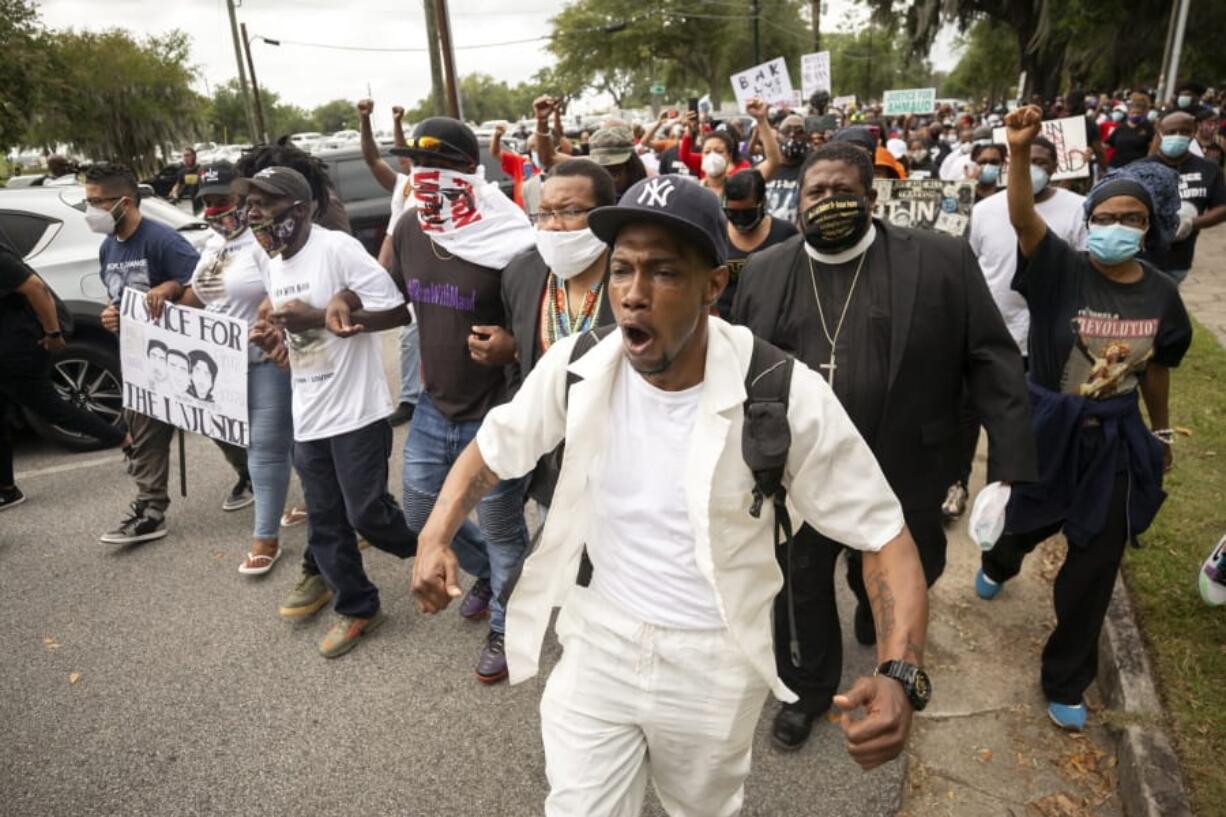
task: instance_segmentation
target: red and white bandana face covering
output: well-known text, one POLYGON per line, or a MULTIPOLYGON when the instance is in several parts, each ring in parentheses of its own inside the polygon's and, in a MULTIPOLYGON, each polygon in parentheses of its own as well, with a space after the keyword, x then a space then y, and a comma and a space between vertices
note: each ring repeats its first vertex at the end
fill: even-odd
POLYGON ((466 174, 451 170, 429 168, 425 169, 415 169, 412 175, 412 186, 418 220, 423 232, 432 236, 464 228, 480 221, 483 215, 478 208, 478 189, 486 183, 482 175, 466 174))
POLYGON ((485 179, 484 168, 479 167, 474 175, 451 170, 434 168, 414 168, 411 181, 416 218, 423 233, 449 253, 472 263, 491 268, 501 269, 517 254, 535 244, 535 234, 525 213, 493 183, 485 179))

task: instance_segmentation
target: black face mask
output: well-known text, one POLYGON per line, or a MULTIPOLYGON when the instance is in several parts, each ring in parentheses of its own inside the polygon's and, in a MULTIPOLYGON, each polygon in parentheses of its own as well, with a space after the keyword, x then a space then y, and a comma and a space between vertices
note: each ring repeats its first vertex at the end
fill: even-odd
POLYGON ((796 161, 802 160, 807 155, 809 148, 808 140, 802 137, 792 137, 783 141, 781 147, 781 151, 785 159, 796 161))
POLYGON ((764 218, 764 205, 760 204, 752 209, 724 209, 725 214, 732 226, 739 231, 747 233, 757 228, 764 218))
POLYGON ((870 223, 870 212, 867 197, 845 194, 839 194, 819 201, 803 213, 802 221, 805 239, 809 245, 820 252, 837 253, 852 247, 866 234, 870 223))

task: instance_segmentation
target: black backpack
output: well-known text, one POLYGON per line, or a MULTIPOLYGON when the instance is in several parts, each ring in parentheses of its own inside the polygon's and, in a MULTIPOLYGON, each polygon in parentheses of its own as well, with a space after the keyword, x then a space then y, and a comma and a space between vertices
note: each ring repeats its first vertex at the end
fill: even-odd
MULTIPOLYGON (((787 585, 791 659, 794 665, 799 666, 800 656, 795 623, 791 575, 793 530, 786 506, 786 491, 782 482, 791 440, 787 413, 794 358, 782 350, 755 336, 750 365, 745 378, 746 397, 742 435, 742 457, 755 478, 752 500, 747 512, 756 519, 760 516, 763 503, 770 498, 775 510, 775 546, 786 545, 787 585)), ((555 488, 563 453, 564 442, 543 459, 532 479, 529 496, 548 505, 555 488)), ((572 364, 588 352, 615 329, 615 324, 591 329, 578 337, 569 359, 572 364)), ((592 568, 585 549, 576 582, 585 586, 590 582, 592 568)), ((568 371, 567 390, 583 378, 568 371)), ((504 605, 510 594, 513 581, 503 593, 504 605)))

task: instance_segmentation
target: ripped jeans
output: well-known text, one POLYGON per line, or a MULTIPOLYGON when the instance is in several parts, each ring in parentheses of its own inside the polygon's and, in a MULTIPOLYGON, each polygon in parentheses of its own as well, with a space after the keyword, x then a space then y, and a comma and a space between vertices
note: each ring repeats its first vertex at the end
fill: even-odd
MULTIPOLYGON (((490 604, 490 629, 499 633, 505 632, 505 610, 499 599, 506 581, 516 573, 527 553, 529 537, 524 515, 526 478, 501 481, 477 506, 479 526, 467 519, 451 544, 461 567, 471 575, 489 580, 494 594, 490 604)), ((427 520, 449 470, 464 449, 476 435, 481 421, 452 422, 440 413, 424 391, 420 396, 404 450, 403 503, 406 520, 410 529, 419 534, 427 520)))

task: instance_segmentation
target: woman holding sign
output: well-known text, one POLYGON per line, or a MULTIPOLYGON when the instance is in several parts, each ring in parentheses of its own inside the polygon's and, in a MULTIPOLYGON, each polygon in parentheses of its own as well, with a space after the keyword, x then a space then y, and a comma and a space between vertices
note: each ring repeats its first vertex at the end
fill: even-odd
MULTIPOLYGON (((238 571, 246 576, 267 574, 280 557, 278 532, 290 480, 293 423, 291 411, 291 385, 288 371, 277 365, 252 344, 248 351, 248 407, 251 439, 247 459, 255 501, 254 529, 251 549, 238 571)), ((230 187, 236 175, 229 163, 219 163, 201 171, 198 195, 204 205, 203 216, 215 233, 206 245, 180 304, 254 323, 266 294, 261 271, 268 258, 248 228, 239 197, 230 187)), ((210 403, 218 366, 207 354, 194 352, 189 360, 192 396, 210 403)))

